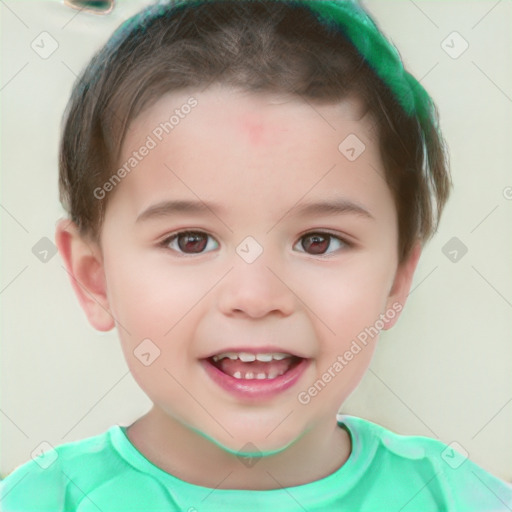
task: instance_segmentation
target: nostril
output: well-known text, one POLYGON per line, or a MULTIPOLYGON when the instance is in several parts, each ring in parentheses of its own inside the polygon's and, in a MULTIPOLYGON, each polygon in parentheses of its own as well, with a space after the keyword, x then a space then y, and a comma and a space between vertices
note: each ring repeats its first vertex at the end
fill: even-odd
POLYGON ((115 0, 64 0, 65 5, 77 9, 91 12, 97 14, 107 14, 111 12, 114 8, 115 0))

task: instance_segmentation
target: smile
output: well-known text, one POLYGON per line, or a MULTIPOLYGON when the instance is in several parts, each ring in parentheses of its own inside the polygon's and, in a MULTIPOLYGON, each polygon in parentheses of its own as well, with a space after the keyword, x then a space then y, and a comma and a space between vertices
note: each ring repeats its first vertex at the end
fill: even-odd
POLYGON ((224 352, 202 360, 202 364, 210 378, 223 389, 243 398, 258 398, 269 397, 288 389, 296 383, 309 365, 309 359, 279 352, 270 353, 224 352))
POLYGON ((255 354, 246 352, 234 353, 236 352, 226 352, 212 357, 211 363, 223 372, 237 379, 242 379, 246 380, 255 379, 274 379, 289 371, 292 367, 300 362, 300 358, 284 353, 259 353, 255 354))

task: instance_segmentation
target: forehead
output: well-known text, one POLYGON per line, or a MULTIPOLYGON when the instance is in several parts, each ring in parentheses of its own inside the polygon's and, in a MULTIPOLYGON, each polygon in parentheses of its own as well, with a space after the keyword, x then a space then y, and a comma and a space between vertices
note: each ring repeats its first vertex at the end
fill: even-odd
POLYGON ((112 199, 119 202, 120 195, 134 216, 151 203, 171 197, 182 199, 189 198, 256 208, 264 205, 269 214, 294 205, 304 197, 312 198, 331 195, 336 191, 374 205, 377 209, 392 199, 385 182, 373 121, 370 115, 364 115, 363 104, 352 98, 335 104, 314 104, 299 98, 286 95, 248 93, 223 86, 215 86, 203 91, 185 90, 165 95, 134 120, 124 142, 119 167, 123 166, 144 146, 152 146, 117 187, 112 199))

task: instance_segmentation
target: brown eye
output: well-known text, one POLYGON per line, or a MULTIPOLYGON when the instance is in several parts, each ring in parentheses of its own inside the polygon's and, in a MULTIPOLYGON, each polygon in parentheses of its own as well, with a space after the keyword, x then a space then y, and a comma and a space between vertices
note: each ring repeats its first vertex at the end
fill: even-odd
POLYGON ((185 254, 201 254, 208 245, 208 239, 211 238, 208 234, 201 232, 180 232, 168 238, 162 242, 162 245, 178 252, 181 252, 185 254))
MULTIPOLYGON (((198 231, 182 231, 168 237, 159 244, 161 246, 165 248, 170 249, 179 254, 202 254, 218 247, 218 243, 211 236, 206 233, 198 231)), ((348 248, 353 247, 351 243, 341 238, 328 233, 317 232, 313 232, 301 237, 300 242, 301 247, 309 254, 316 255, 330 254, 327 250, 331 247, 333 242, 338 243, 341 248, 348 248)), ((329 252, 337 252, 332 250, 329 252)))
POLYGON ((318 255, 323 255, 327 249, 331 246, 332 240, 336 241, 349 248, 350 244, 342 239, 333 235, 326 233, 311 233, 306 235, 301 238, 301 242, 300 244, 305 251, 309 254, 318 255))

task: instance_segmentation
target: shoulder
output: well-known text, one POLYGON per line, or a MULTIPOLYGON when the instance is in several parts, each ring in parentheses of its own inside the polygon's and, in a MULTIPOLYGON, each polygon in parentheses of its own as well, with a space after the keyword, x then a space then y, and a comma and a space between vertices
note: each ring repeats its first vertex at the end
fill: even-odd
POLYGON ((0 500, 2 512, 69 512, 71 504, 79 503, 92 480, 85 475, 94 475, 96 482, 101 481, 103 475, 108 474, 110 465, 115 464, 115 453, 110 446, 110 435, 113 430, 120 427, 116 426, 103 433, 95 436, 53 447, 48 444, 42 448, 42 453, 29 461, 19 466, 0 482, 0 500))
POLYGON ((406 485, 423 481, 428 490, 437 500, 450 506, 449 510, 473 512, 494 511, 492 512, 512 510, 512 484, 493 475, 472 461, 466 449, 457 442, 446 444, 440 440, 422 436, 410 436, 398 434, 382 426, 364 419, 353 416, 339 415, 338 422, 345 424, 356 437, 355 441, 372 447, 372 454, 362 452, 362 456, 372 456, 372 465, 382 467, 386 466, 391 475, 400 476, 400 480, 406 485))

